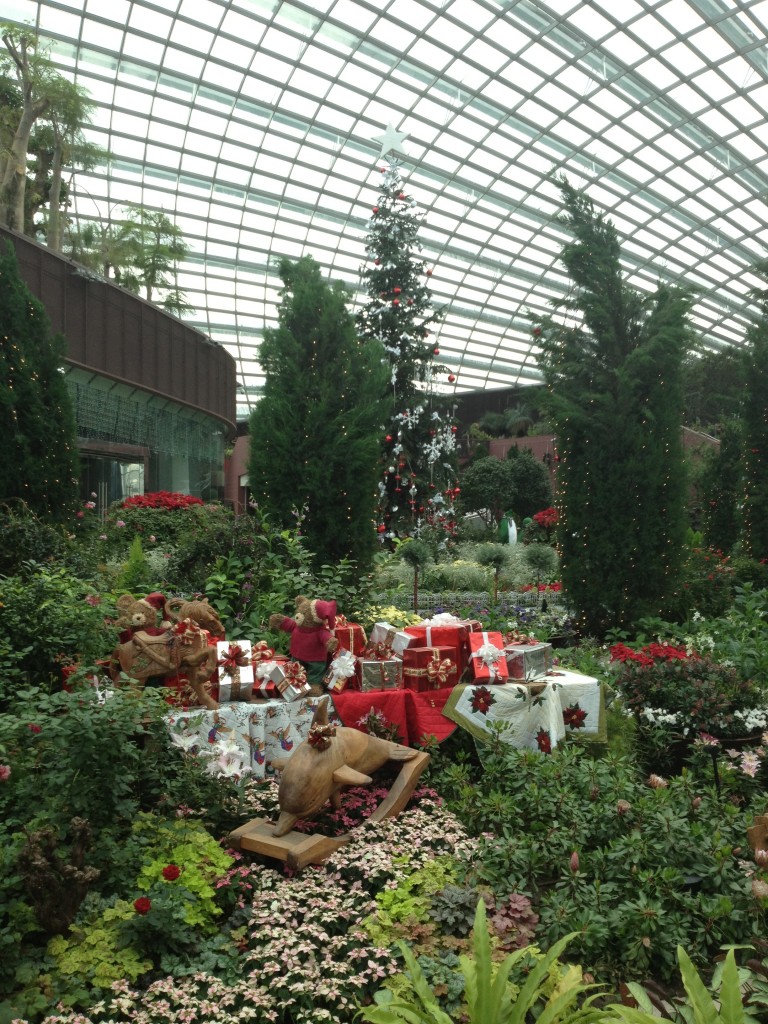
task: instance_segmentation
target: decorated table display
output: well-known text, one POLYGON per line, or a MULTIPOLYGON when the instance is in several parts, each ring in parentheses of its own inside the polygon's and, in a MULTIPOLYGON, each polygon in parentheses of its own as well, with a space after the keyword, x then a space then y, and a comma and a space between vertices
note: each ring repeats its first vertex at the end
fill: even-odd
POLYGON ((529 749, 550 752, 570 731, 585 735, 601 736, 604 730, 601 686, 596 678, 569 671, 556 671, 544 676, 535 688, 511 680, 502 685, 470 684, 457 686, 451 693, 443 708, 443 714, 478 738, 487 738, 498 729, 500 739, 519 749, 529 749))
MULTIPOLYGON (((246 768, 254 778, 264 778, 274 761, 285 759, 307 736, 320 697, 312 696, 288 702, 282 698, 251 703, 235 702, 223 704, 217 709, 196 708, 187 710, 174 709, 165 717, 173 742, 191 753, 210 752, 215 745, 225 743, 232 774, 240 777, 246 768)), ((337 716, 333 715, 331 719, 341 724, 337 716)))

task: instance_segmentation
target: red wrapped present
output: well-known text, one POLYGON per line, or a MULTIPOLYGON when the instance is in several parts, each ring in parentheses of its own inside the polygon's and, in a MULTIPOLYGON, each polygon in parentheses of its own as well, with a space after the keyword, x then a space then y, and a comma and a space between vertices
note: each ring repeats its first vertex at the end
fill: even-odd
POLYGON ((420 692, 447 687, 456 684, 458 675, 456 662, 452 659, 453 647, 409 647, 403 654, 403 684, 404 688, 420 692))
POLYGON ((438 625, 433 626, 424 624, 406 627, 405 632, 416 638, 418 642, 415 646, 426 647, 450 647, 452 651, 450 657, 457 667, 457 675, 460 676, 467 665, 469 654, 467 639, 470 634, 466 624, 457 620, 456 624, 438 625))
POLYGON ((483 631, 469 633, 469 643, 471 652, 470 663, 474 678, 487 680, 493 683, 504 683, 508 678, 508 671, 503 642, 501 632, 487 632, 483 631))
POLYGON ((361 625, 354 623, 350 623, 342 616, 336 616, 334 629, 333 631, 334 635, 339 642, 339 649, 347 650, 357 656, 362 655, 367 642, 366 635, 361 625))

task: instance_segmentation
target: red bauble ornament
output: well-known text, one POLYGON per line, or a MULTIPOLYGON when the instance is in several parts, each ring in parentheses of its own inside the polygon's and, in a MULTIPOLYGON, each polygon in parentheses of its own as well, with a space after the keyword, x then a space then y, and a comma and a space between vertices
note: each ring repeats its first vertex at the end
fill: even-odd
POLYGON ((392 436, 393 435, 387 434, 385 438, 386 442, 390 442, 393 440, 392 436))
POLYGON ((440 350, 439 347, 435 347, 433 350, 433 354, 435 355, 439 355, 440 354, 440 350))
POLYGON ((459 494, 461 490, 459 487, 455 487, 454 490, 454 495, 458 495, 459 494))
POLYGON ((395 493, 399 493, 398 494, 402 492, 402 488, 398 486, 398 487, 395 488, 395 493))
POLYGON ((395 295, 399 295, 401 292, 401 288, 399 287, 395 287, 393 290, 393 291, 395 295))
POLYGON ((377 214, 379 212, 379 208, 380 207, 376 206, 372 208, 372 210, 373 214, 377 214))
POLYGON ((379 264, 380 266, 381 261, 379 258, 375 258, 377 259, 374 259, 374 264, 378 266, 379 264))
POLYGON ((537 337, 541 335, 542 331, 540 327, 534 327, 532 331, 533 335, 537 337))
POLYGON ((414 300, 411 298, 410 297, 407 301, 407 305, 411 306, 414 304, 414 300))
POLYGON ((454 374, 449 374, 448 377, 448 381, 451 383, 455 382, 456 378, 454 374))
POLYGON ((430 482, 429 486, 430 490, 436 489, 435 488, 435 484, 431 482, 430 482))
POLYGON ((399 303, 399 299, 395 299, 392 301, 392 305, 395 306, 399 306, 400 302, 399 303))
POLYGON ((377 529, 379 533, 383 533, 386 531, 386 527, 384 524, 380 524, 377 528, 377 529))
POLYGON ((399 193, 398 198, 400 200, 404 200, 406 199, 406 195, 404 192, 400 192, 402 193, 399 193))
POLYGON ((428 268, 426 271, 426 276, 432 276, 433 270, 428 268))

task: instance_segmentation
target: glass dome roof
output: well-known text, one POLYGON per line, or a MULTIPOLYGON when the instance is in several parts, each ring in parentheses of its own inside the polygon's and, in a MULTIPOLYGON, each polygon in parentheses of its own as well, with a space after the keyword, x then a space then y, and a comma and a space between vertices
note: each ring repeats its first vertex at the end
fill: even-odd
POLYGON ((768 179, 768 0, 313 0, 312 4, 279 0, 4 0, 4 20, 33 25, 53 41, 54 62, 88 91, 98 107, 86 136, 113 154, 108 166, 74 176, 73 217, 103 220, 125 203, 161 209, 180 227, 191 250, 178 282, 196 312, 187 319, 235 355, 240 386, 238 414, 245 417, 263 382, 257 354, 263 329, 276 321, 279 258, 309 254, 358 296, 369 214, 378 194, 387 151, 396 155, 410 192, 423 210, 423 256, 430 262, 434 306, 446 308, 438 337, 442 361, 457 381, 439 387, 456 393, 538 381, 530 316, 544 311, 570 287, 561 263, 559 174, 585 190, 619 230, 627 275, 634 286, 650 290, 659 279, 684 279, 698 290, 694 322, 710 348, 743 341, 747 291, 761 283, 748 269, 765 256, 768 179))

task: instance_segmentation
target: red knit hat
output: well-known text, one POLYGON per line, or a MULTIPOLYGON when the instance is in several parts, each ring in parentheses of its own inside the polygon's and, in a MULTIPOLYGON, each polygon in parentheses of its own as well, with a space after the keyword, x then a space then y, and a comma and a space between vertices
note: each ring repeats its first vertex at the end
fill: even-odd
POLYGON ((328 601, 320 600, 313 601, 313 611, 316 617, 321 620, 327 620, 329 630, 333 630, 335 626, 335 618, 337 611, 337 605, 335 600, 328 601))

